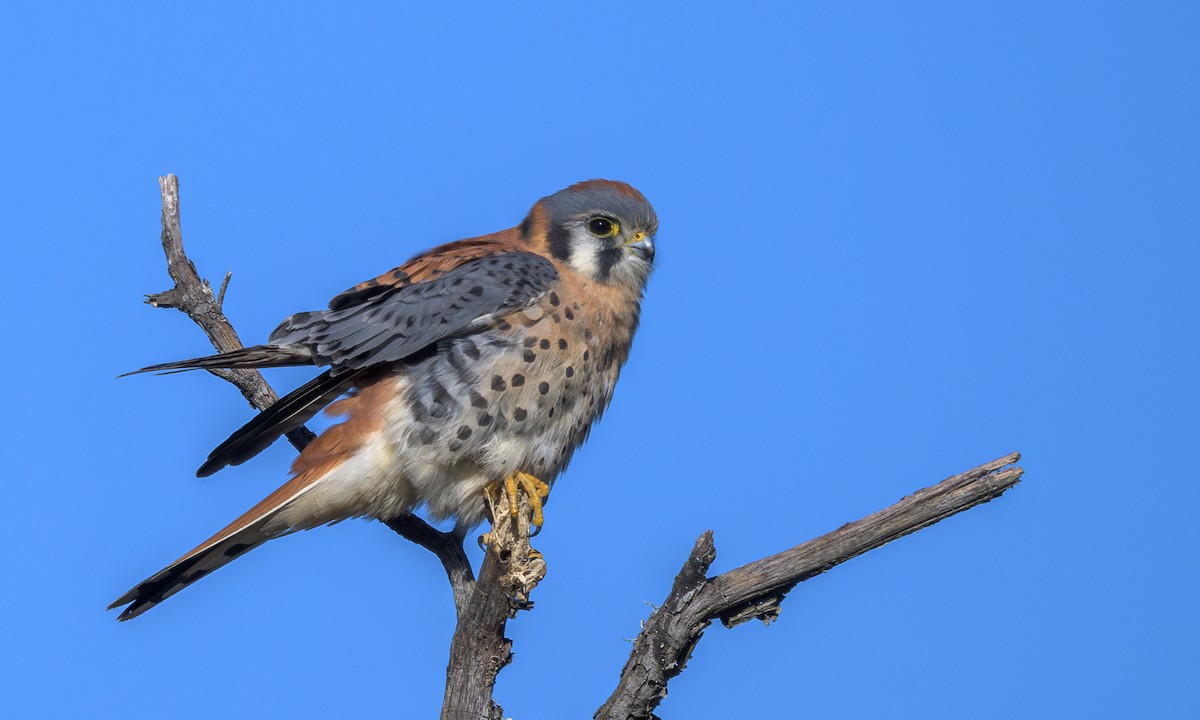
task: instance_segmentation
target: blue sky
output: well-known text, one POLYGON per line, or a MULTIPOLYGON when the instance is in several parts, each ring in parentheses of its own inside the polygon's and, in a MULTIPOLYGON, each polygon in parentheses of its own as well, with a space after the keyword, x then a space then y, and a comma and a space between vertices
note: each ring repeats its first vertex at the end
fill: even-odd
MULTIPOLYGON (((246 340, 262 339, 277 322, 436 243, 513 226, 536 199, 580 179, 610 176, 638 185, 661 216, 657 263, 635 348, 610 411, 557 486, 538 545, 551 566, 532 611, 508 626, 517 653, 496 691, 508 714, 522 719, 588 717, 610 692, 634 635, 702 530, 715 530, 719 572, 790 546, 889 504, 912 490, 1016 449, 1025 453, 1026 480, 1002 499, 857 559, 792 591, 776 624, 711 629, 658 712, 665 718, 792 717, 1196 717, 1198 658, 1197 330, 1200 205, 1200 9, 1193 3, 916 3, 657 5, 638 3, 452 6, 207 4, 7 7, 0 22, 0 227, 9 388, 2 657, 9 717, 437 715, 454 615, 437 562, 376 524, 352 522, 287 538, 250 554, 132 623, 117 624, 106 603, 228 521, 282 481, 293 451, 282 442, 251 463, 200 481, 191 473, 211 447, 251 414, 233 389, 204 374, 114 379, 132 367, 206 352, 206 341, 182 315, 141 305, 142 295, 169 287, 159 246, 158 174, 180 175, 186 247, 208 278, 235 272, 225 308, 246 340)), ((308 376, 291 370, 269 377, 284 390, 308 376)))

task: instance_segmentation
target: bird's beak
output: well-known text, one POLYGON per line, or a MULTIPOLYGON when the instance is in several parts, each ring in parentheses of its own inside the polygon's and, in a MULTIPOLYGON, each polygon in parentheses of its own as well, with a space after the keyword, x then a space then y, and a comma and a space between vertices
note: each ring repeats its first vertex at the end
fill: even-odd
POLYGON ((628 249, 644 260, 649 261, 653 260, 655 252, 655 248, 652 238, 643 231, 638 231, 630 240, 626 245, 628 249))

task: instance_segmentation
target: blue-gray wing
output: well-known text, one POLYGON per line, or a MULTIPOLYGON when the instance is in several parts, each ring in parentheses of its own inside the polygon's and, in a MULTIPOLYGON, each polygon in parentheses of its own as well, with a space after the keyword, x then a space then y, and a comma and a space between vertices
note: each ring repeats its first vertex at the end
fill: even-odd
POLYGON ((362 303, 335 305, 335 309, 292 315, 270 335, 269 346, 302 347, 312 352, 314 364, 330 366, 334 376, 350 371, 401 360, 442 339, 484 327, 499 317, 528 306, 548 291, 558 277, 553 264, 541 255, 525 252, 508 252, 469 260, 430 279, 365 295, 362 303))
MULTIPOLYGON (((467 260, 420 282, 409 282, 410 274, 387 275, 392 284, 370 281, 338 296, 328 310, 292 315, 273 332, 267 345, 240 351, 259 366, 263 354, 275 364, 312 363, 331 366, 326 372, 280 399, 234 433, 211 453, 196 474, 206 477, 228 465, 245 462, 287 432, 299 426, 365 376, 373 366, 403 360, 442 339, 484 328, 500 317, 530 305, 551 288, 558 276, 552 264, 540 255, 511 251, 467 260)), ((228 355, 164 365, 157 368, 207 367, 203 362, 226 368, 228 355)))

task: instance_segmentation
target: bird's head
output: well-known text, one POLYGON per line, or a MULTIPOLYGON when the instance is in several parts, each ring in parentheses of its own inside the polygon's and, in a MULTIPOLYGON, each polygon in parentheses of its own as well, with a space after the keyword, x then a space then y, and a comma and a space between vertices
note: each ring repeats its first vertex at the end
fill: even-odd
POLYGON ((650 273, 654 257, 654 239, 658 226, 656 214, 642 194, 626 183, 606 180, 592 180, 573 185, 538 201, 521 227, 522 234, 533 242, 545 242, 545 253, 595 282, 620 285, 640 291, 650 273))

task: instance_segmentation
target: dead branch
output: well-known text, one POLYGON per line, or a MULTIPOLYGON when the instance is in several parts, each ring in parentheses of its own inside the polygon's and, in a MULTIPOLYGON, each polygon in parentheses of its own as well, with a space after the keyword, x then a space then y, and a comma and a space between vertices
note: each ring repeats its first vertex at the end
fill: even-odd
POLYGON ((541 554, 531 549, 528 499, 522 494, 517 514, 510 512, 509 497, 500 492, 498 500, 489 499, 495 521, 487 539, 487 550, 478 581, 465 611, 461 614, 452 641, 441 720, 500 720, 503 716, 502 709, 491 700, 498 672, 511 661, 511 641, 504 636, 507 620, 515 616, 517 611, 533 609, 529 594, 545 575, 546 567, 541 554))
POLYGON ((1018 483, 1023 469, 1010 466, 1021 458, 1016 452, 925 488, 880 511, 790 549, 711 578, 704 577, 716 556, 711 530, 701 534, 662 606, 652 613, 637 638, 614 693, 594 715, 597 720, 642 720, 655 717, 653 711, 666 695, 668 681, 681 672, 708 625, 719 618, 728 628, 754 618, 769 622, 779 616, 781 600, 796 584, 822 573, 843 562, 972 507, 990 501, 1018 483))
MULTIPOLYGON (((797 584, 860 554, 1001 495, 1020 480, 1022 469, 1010 466, 1021 457, 1015 453, 926 488, 885 509, 818 538, 712 578, 705 577, 716 555, 711 530, 700 536, 665 601, 644 624, 611 698, 594 714, 600 720, 648 719, 666 694, 668 681, 682 670, 710 622, 719 618, 728 628, 756 617, 767 623, 778 616, 783 596, 797 584)), ((442 720, 489 720, 502 718, 502 709, 491 700, 497 673, 512 660, 511 641, 504 637, 506 622, 520 610, 533 608, 528 596, 545 574, 545 561, 529 544, 529 505, 523 496, 514 515, 505 495, 490 500, 495 518, 478 580, 474 576, 459 533, 439 531, 415 516, 407 515, 386 522, 393 531, 433 553, 441 561, 451 584, 458 620, 452 641, 442 720)), ((202 329, 219 352, 229 352, 243 346, 221 307, 231 274, 226 275, 216 298, 209 283, 201 278, 183 250, 177 177, 159 177, 162 200, 162 243, 174 288, 147 297, 147 304, 181 310, 202 329)), ((261 411, 279 398, 256 370, 212 370, 213 374, 236 385, 252 406, 261 411)), ((287 436, 300 451, 315 436, 303 426, 287 436)))
MULTIPOLYGON (((232 273, 227 273, 222 285, 219 297, 215 297, 210 283, 200 278, 193 263, 186 255, 183 249, 177 176, 171 174, 158 178, 162 200, 162 223, 161 242, 167 260, 168 272, 175 284, 170 290, 146 296, 146 303, 155 307, 174 308, 184 313, 202 329, 218 352, 229 352, 243 347, 238 335, 222 311, 222 303, 232 273)), ((277 401, 279 397, 256 369, 216 369, 208 371, 236 386, 251 405, 260 411, 277 401)), ((288 433, 288 440, 300 451, 315 436, 305 426, 288 433)))

